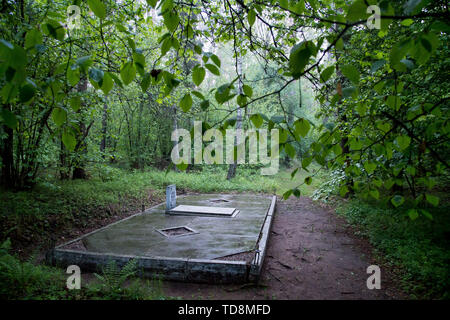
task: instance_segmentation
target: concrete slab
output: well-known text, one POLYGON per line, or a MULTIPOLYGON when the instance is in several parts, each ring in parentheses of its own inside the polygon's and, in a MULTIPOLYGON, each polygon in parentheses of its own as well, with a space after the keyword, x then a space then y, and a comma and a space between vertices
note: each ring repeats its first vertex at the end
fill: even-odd
POLYGON ((185 215, 204 216, 212 216, 231 217, 235 216, 238 212, 237 208, 232 208, 204 206, 180 205, 172 209, 166 211, 166 213, 171 214, 185 215))
POLYGON ((204 194, 202 195, 191 195, 177 198, 178 204, 188 206, 206 206, 220 208, 236 208, 239 212, 238 216, 230 217, 215 216, 211 217, 170 215, 165 213, 166 209, 165 203, 158 205, 145 211, 112 224, 55 248, 48 256, 49 263, 57 264, 78 264, 83 272, 83 267, 97 270, 110 259, 117 261, 119 265, 135 257, 146 274, 158 273, 167 279, 186 281, 213 282, 243 282, 258 278, 262 265, 276 201, 276 197, 260 195, 242 194, 204 194), (256 252, 251 265, 243 261, 231 261, 219 260, 223 257, 238 254, 244 252, 256 252), (183 228, 195 231, 179 236, 170 237, 160 231, 166 228, 183 228), (82 242, 86 250, 82 251, 71 249, 70 245, 77 241, 82 242))

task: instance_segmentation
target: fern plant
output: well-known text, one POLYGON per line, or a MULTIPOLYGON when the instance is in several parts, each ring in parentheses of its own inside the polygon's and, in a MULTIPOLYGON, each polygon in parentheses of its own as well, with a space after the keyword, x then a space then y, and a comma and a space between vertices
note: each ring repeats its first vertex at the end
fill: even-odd
POLYGON ((102 270, 102 274, 93 273, 100 282, 101 291, 105 292, 111 299, 117 299, 121 297, 123 292, 123 285, 125 281, 136 274, 137 270, 137 259, 131 259, 121 268, 119 268, 114 260, 110 260, 102 270))

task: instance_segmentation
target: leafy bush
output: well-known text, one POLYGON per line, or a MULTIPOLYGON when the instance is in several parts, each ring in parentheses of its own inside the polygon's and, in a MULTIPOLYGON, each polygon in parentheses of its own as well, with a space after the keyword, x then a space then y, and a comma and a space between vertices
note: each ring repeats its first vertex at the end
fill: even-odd
POLYGON ((65 281, 62 275, 58 270, 42 265, 34 265, 29 258, 27 262, 22 262, 16 257, 9 254, 11 243, 9 239, 0 244, 0 299, 56 299, 64 297, 66 293, 65 289, 65 281))
POLYGON ((316 189, 312 195, 312 200, 321 200, 327 202, 328 198, 333 194, 337 194, 340 186, 345 178, 345 172, 342 170, 330 170, 328 174, 328 178, 316 189))

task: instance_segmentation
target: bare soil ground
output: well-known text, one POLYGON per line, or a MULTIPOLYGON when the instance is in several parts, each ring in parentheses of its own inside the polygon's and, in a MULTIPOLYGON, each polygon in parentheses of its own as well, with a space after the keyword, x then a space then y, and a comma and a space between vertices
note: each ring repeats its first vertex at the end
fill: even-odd
POLYGON ((391 279, 391 272, 383 266, 381 261, 375 261, 371 253, 372 249, 366 240, 355 237, 351 228, 347 226, 344 220, 336 215, 332 209, 320 206, 307 197, 295 198, 293 197, 285 201, 279 199, 260 281, 257 285, 220 285, 185 283, 165 281, 162 288, 165 295, 179 297, 186 299, 344 299, 404 299, 405 295, 397 289, 395 283, 391 279), (368 266, 374 264, 381 265, 381 290, 369 290, 365 284, 369 276, 366 272, 368 266))

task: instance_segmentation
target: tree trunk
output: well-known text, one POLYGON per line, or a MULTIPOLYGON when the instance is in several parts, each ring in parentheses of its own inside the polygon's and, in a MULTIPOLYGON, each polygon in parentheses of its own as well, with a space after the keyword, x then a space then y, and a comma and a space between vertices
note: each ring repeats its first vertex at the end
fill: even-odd
MULTIPOLYGON (((1 185, 7 189, 11 189, 14 188, 14 168, 13 151, 14 133, 13 129, 9 128, 8 126, 4 125, 3 130, 6 134, 6 138, 2 142, 0 146, 0 155, 2 164, 0 181, 1 185)), ((10 110, 9 105, 4 105, 8 110, 10 110)))
MULTIPOLYGON (((77 145, 74 151, 79 154, 76 157, 74 164, 74 169, 72 175, 72 180, 79 179, 86 179, 87 177, 85 166, 85 162, 82 156, 87 153, 87 148, 86 139, 88 132, 89 128, 87 128, 83 120, 85 120, 81 118, 79 128, 80 126, 80 132, 77 138, 77 145)), ((78 92, 84 92, 87 90, 87 86, 88 82, 87 77, 80 80, 78 87, 78 92)), ((77 111, 80 113, 82 108, 77 111)))
POLYGON ((100 151, 104 160, 105 156, 106 142, 107 124, 107 114, 108 110, 107 97, 105 97, 105 101, 103 107, 102 124, 102 128, 101 133, 102 137, 100 145, 100 151))
MULTIPOLYGON (((242 83, 241 79, 242 73, 242 57, 238 55, 237 60, 237 72, 239 77, 238 84, 238 94, 242 94, 243 90, 242 89, 242 83)), ((236 174, 237 162, 238 161, 234 160, 234 163, 230 164, 229 167, 227 176, 227 180, 234 178, 236 174)), ((238 105, 237 112, 236 125, 236 129, 241 129, 242 127, 242 110, 238 105)), ((240 139, 240 135, 235 136, 235 146, 239 145, 241 143, 240 139)))

